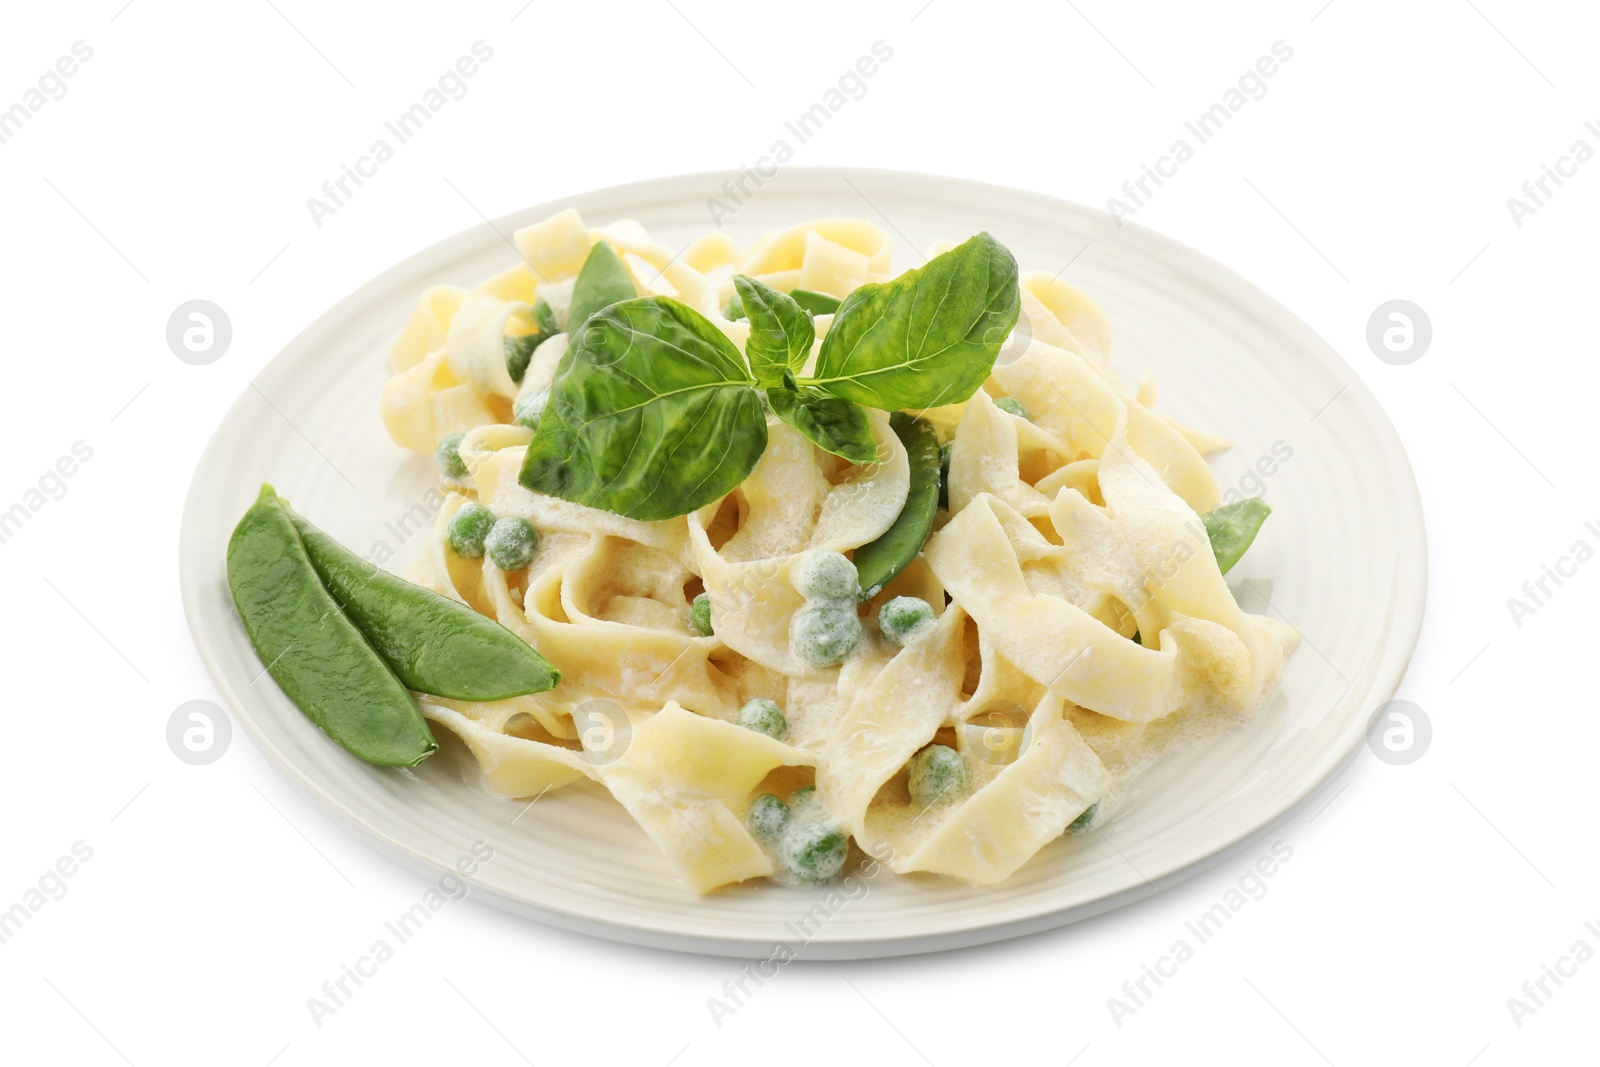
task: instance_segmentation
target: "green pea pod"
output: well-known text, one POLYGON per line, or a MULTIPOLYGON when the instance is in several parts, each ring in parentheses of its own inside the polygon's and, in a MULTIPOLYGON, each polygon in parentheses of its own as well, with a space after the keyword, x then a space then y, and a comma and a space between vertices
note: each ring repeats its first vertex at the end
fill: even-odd
POLYGON ((280 687, 308 718, 349 752, 371 763, 388 766, 415 766, 438 749, 433 736, 408 691, 323 586, 284 504, 269 485, 264 485, 256 503, 245 513, 230 538, 227 555, 227 574, 232 595, 254 649, 280 687))
POLYGON ((934 431, 929 423, 901 412, 891 414, 891 426, 906 448, 910 465, 910 491, 901 512, 889 529, 877 539, 857 549, 854 555, 863 601, 875 595, 918 555, 930 535, 938 505, 940 482, 940 448, 934 431))
POLYGON ((1271 511, 1270 507, 1258 498, 1251 498, 1215 508, 1202 516, 1220 571, 1225 574, 1232 568, 1249 548, 1271 511))
POLYGON ((793 289, 789 295, 800 307, 814 315, 832 314, 837 311, 842 302, 839 298, 834 297, 829 294, 803 289, 793 289))
POLYGON ((331 594, 408 689, 454 699, 490 701, 550 690, 560 681, 560 672, 511 631, 467 606, 407 581, 364 561, 297 514, 292 519, 315 571, 331 594))

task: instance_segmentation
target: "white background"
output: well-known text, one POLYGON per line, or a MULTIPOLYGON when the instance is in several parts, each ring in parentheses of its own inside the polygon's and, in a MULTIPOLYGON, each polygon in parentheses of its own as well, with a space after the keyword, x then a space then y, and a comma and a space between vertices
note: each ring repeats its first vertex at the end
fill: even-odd
POLYGON ((0 42, 0 107, 10 106, 79 39, 94 55, 0 152, 5 340, 0 510, 16 503, 77 440, 94 455, 0 552, 5 604, 6 823, 0 909, 17 901, 79 840, 94 853, 0 953, 0 1045, 7 1060, 113 1064, 406 1062, 704 1064, 874 1062, 1488 1064, 1590 1061, 1600 963, 1586 964, 1518 1027, 1505 1003, 1600 920, 1594 847, 1596 566, 1585 566, 1519 627, 1505 604, 1600 520, 1593 470, 1595 231, 1600 163, 1584 167, 1519 228, 1505 202, 1600 119, 1595 13, 1576 3, 1345 0, 1214 4, 811 2, 341 4, 100 0, 11 6, 0 42), (526 205, 649 176, 750 164, 877 39, 894 56, 794 161, 940 171, 1103 205, 1281 39, 1293 60, 1135 216, 1255 279, 1332 342, 1386 405, 1410 451, 1426 507, 1432 558, 1428 621, 1401 694, 1427 710, 1435 738, 1417 763, 1390 767, 1367 755, 1280 835, 1294 855, 1216 939, 1119 1027, 1106 1006, 1241 877, 1261 848, 1133 908, 1024 941, 908 961, 790 966, 719 1028, 706 1009, 737 962, 620 947, 512 919, 474 900, 451 905, 320 1029, 305 1003, 428 885, 360 844, 282 781, 242 733, 218 763, 191 768, 168 751, 164 725, 180 702, 218 697, 191 645, 177 596, 177 524, 192 466, 221 413, 287 339, 368 277, 435 240, 526 205), (495 55, 420 135, 319 229, 304 204, 480 38, 495 55), (203 368, 174 359, 163 336, 170 311, 194 297, 224 306, 235 330, 227 356, 203 368), (1364 340, 1370 312, 1393 297, 1414 300, 1432 317, 1433 345, 1409 367, 1380 363, 1364 340))

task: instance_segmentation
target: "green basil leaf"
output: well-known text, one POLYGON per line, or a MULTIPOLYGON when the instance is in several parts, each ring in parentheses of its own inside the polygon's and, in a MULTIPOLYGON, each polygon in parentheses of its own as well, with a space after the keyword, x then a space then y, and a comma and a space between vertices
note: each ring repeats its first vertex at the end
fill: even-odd
POLYGON ((811 315, 800 307, 791 297, 745 275, 735 275, 734 284, 743 309, 749 320, 750 331, 745 350, 750 368, 760 386, 771 387, 782 384, 786 373, 798 372, 809 357, 815 334, 811 315))
POLYGON ((667 297, 645 297, 617 303, 594 315, 573 338, 552 383, 549 399, 525 458, 519 481, 528 489, 647 522, 680 516, 719 499, 745 479, 766 448, 766 417, 738 349, 706 317, 667 297))
POLYGON ((854 463, 869 464, 878 460, 878 448, 863 408, 853 402, 832 396, 815 389, 795 387, 790 377, 788 387, 768 389, 766 394, 775 414, 819 447, 854 463))
POLYGON ((621 260, 608 243, 602 240, 595 244, 586 258, 574 284, 568 319, 569 331, 575 335, 590 316, 617 302, 634 298, 637 294, 631 277, 621 260))
POLYGON ((789 294, 798 305, 813 315, 832 314, 836 312, 841 304, 840 299, 829 294, 803 289, 794 289, 789 294))
POLYGON ((910 468, 910 486, 908 496, 900 514, 886 532, 873 541, 856 549, 853 560, 857 568, 862 600, 870 599, 917 557, 928 539, 935 520, 941 483, 941 449, 931 423, 901 411, 891 414, 891 426, 906 449, 910 468))
POLYGON ((822 344, 814 376, 800 383, 882 410, 918 409, 965 401, 986 381, 998 353, 1018 317, 1020 304, 1017 262, 1007 249, 986 232, 886 283, 862 284, 842 303, 822 344))
POLYGON ((1233 567, 1248 549, 1271 511, 1270 507, 1258 498, 1249 498, 1212 509, 1202 516, 1220 571, 1225 574, 1233 567))

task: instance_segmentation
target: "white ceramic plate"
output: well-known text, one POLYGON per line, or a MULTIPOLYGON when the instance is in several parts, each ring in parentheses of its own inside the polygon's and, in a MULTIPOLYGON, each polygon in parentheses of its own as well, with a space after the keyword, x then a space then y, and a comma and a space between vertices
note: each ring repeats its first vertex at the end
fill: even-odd
POLYGON ((608 189, 525 210, 441 242, 382 275, 336 305, 279 354, 234 405, 200 459, 182 520, 181 579, 185 608, 202 657, 242 725, 293 781, 414 867, 446 869, 482 838, 496 849, 476 880, 484 895, 509 910, 570 929, 645 945, 740 956, 768 956, 781 941, 806 958, 866 958, 978 944, 1065 924, 1140 899, 1233 855, 1306 802, 1360 746, 1370 715, 1397 687, 1417 638, 1424 604, 1426 553, 1420 503, 1402 446, 1379 405, 1340 357, 1297 318, 1249 283, 1193 250, 1133 224, 1115 230, 1103 212, 1036 194, 939 177, 875 171, 788 168, 723 226, 739 240, 813 217, 866 216, 894 235, 898 268, 921 262, 914 249, 987 229, 1013 250, 1023 269, 1061 270, 1103 306, 1114 329, 1114 363, 1126 382, 1153 370, 1164 407, 1182 421, 1231 436, 1235 447, 1212 460, 1225 489, 1263 483, 1275 514, 1231 579, 1248 611, 1272 610, 1299 628, 1307 640, 1288 664, 1280 697, 1250 726, 1147 771, 1104 832, 1059 839, 1000 887, 972 888, 939 878, 878 875, 860 897, 829 913, 819 889, 742 886, 704 898, 692 894, 619 805, 584 783, 548 796, 532 808, 487 794, 466 751, 452 741, 414 774, 360 763, 313 727, 265 676, 233 611, 223 569, 226 539, 263 481, 270 481, 307 516, 358 552, 415 556, 427 534, 406 516, 434 483, 433 464, 390 443, 377 415, 389 344, 428 284, 473 284, 515 261, 506 234, 571 205, 593 225, 633 217, 673 249, 713 227, 704 203, 719 192, 724 175, 688 175, 608 189), (1275 446, 1293 453, 1264 478, 1256 466, 1275 446))

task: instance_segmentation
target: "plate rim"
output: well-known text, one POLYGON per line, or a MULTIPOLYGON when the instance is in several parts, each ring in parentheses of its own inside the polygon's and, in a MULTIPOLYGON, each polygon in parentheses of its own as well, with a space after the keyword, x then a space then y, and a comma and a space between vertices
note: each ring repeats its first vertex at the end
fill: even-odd
MULTIPOLYGON (((1362 731, 1348 731, 1324 773, 1267 817, 1203 855, 1179 863, 1139 884, 1081 903, 987 924, 968 924, 949 930, 806 941, 796 957, 811 960, 867 959, 961 949, 1061 927, 1137 903, 1219 866, 1295 818, 1352 765, 1383 701, 1393 696, 1405 677, 1419 641, 1427 605, 1429 554, 1424 510, 1411 459, 1388 412, 1341 353, 1273 294, 1204 252, 1136 221, 1123 220, 1120 227, 1137 231, 1143 239, 1171 245, 1214 269, 1225 285, 1241 285, 1262 295, 1350 371, 1350 385, 1380 419, 1388 440, 1380 450, 1396 463, 1411 520, 1402 525, 1417 556, 1415 574, 1391 601, 1384 640, 1365 693, 1375 701, 1362 731)), ((178 578, 185 617, 194 646, 236 723, 241 724, 278 774, 339 819, 333 821, 343 832, 410 870, 434 875, 451 869, 448 864, 410 846, 349 808, 270 741, 247 710, 203 629, 202 584, 192 548, 200 534, 200 478, 215 445, 257 381, 283 365, 284 358, 334 327, 348 305, 363 302, 393 287, 393 280, 475 248, 485 225, 503 238, 530 216, 561 210, 577 199, 636 197, 689 181, 711 188, 733 171, 699 171, 665 175, 578 192, 488 219, 439 239, 396 262, 331 303, 263 363, 224 412, 197 457, 181 513, 178 543, 178 578)), ((599 918, 509 895, 466 878, 475 896, 502 910, 562 929, 642 947, 748 959, 771 956, 772 939, 672 931, 620 920, 599 918)), ((824 178, 898 181, 955 188, 1028 201, 1040 208, 1099 213, 1099 209, 1054 195, 993 182, 919 171, 869 167, 789 166, 783 172, 796 183, 824 178)))

